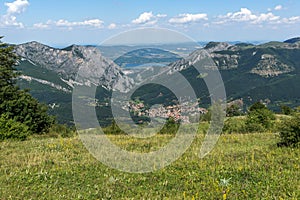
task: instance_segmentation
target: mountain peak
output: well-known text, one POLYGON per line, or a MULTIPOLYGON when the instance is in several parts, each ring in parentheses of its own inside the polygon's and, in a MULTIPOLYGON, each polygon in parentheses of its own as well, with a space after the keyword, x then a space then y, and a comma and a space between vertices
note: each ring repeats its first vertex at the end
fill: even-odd
POLYGON ((41 47, 52 48, 49 46, 36 41, 31 41, 26 43, 24 43, 16 46, 23 46, 26 47, 24 46, 31 47, 41 47))
POLYGON ((292 44, 295 43, 300 42, 300 37, 297 37, 289 39, 285 41, 284 42, 284 43, 288 43, 292 44))
POLYGON ((16 54, 25 59, 37 64, 41 67, 59 74, 59 76, 65 80, 72 80, 74 81, 80 70, 80 76, 81 82, 85 84, 89 82, 95 85, 102 85, 109 89, 115 88, 120 91, 124 91, 131 86, 132 82, 128 77, 123 74, 119 66, 112 61, 102 56, 100 51, 98 48, 89 46, 90 47, 76 45, 72 45, 64 49, 58 49, 47 46, 37 42, 31 42, 29 43, 23 44, 15 46, 15 50, 16 54))
POLYGON ((210 52, 219 51, 225 50, 229 48, 231 45, 225 42, 210 42, 203 48, 206 50, 210 52))

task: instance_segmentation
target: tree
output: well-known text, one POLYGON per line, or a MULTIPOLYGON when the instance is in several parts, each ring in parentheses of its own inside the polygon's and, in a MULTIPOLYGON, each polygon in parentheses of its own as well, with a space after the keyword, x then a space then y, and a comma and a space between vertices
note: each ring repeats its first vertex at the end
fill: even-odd
POLYGON ((13 51, 13 47, 3 43, 0 40, 0 106, 0 115, 5 114, 6 117, 28 126, 29 131, 33 133, 42 133, 48 131, 49 127, 54 123, 54 118, 47 114, 47 106, 39 103, 38 101, 29 94, 27 90, 21 90, 16 84, 17 77, 21 74, 15 69, 18 59, 18 58, 13 51))
POLYGON ((291 107, 284 105, 279 106, 281 107, 281 113, 285 115, 289 115, 292 114, 293 111, 292 108, 289 108, 291 107))
POLYGON ((240 106, 236 105, 237 104, 233 104, 229 106, 226 108, 226 116, 229 117, 238 116, 242 115, 241 109, 240 106))
POLYGON ((246 120, 246 127, 247 131, 252 132, 261 132, 269 130, 271 130, 273 123, 272 125, 272 120, 275 120, 275 116, 273 112, 270 110, 263 104, 259 102, 255 102, 249 109, 249 111, 246 120))
POLYGON ((286 118, 282 123, 281 129, 280 132, 280 141, 277 145, 281 146, 300 147, 300 113, 296 113, 290 118, 286 118))
POLYGON ((254 104, 250 106, 249 110, 250 112, 264 109, 268 109, 267 108, 263 103, 259 102, 255 102, 254 104))
MULTIPOLYGON (((13 52, 13 46, 9 46, 8 44, 3 43, 0 41, 0 81, 0 86, 1 88, 9 86, 14 86, 16 82, 16 78, 18 75, 15 68, 13 67, 16 65, 17 61, 17 57, 13 52)), ((2 39, 4 37, 0 37, 0 40, 2 39)))

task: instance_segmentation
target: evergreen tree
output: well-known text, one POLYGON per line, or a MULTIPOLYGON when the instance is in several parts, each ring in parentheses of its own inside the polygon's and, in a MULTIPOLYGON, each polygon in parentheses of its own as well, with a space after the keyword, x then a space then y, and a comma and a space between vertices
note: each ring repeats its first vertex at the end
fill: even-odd
MULTIPOLYGON (((0 85, 1 89, 5 87, 12 86, 16 85, 15 84, 16 78, 18 75, 14 67, 16 65, 17 61, 17 57, 13 52, 13 48, 12 46, 8 46, 8 44, 3 43, 0 41, 0 85)), ((1 41, 2 37, 0 37, 0 39, 1 41)))
POLYGON ((5 115, 7 118, 12 119, 27 126, 29 130, 33 133, 41 133, 46 132, 49 128, 54 122, 54 118, 47 114, 47 106, 41 104, 34 98, 29 94, 27 90, 21 90, 16 84, 17 77, 21 74, 14 68, 17 64, 18 58, 13 51, 13 47, 0 41, 0 116, 5 115))

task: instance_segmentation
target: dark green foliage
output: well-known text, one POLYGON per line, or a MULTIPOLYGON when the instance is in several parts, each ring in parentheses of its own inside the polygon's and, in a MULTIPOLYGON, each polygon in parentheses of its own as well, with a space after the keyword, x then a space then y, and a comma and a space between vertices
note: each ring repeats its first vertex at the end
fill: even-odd
POLYGON ((108 126, 103 129, 103 132, 106 134, 118 135, 121 134, 126 134, 125 132, 121 130, 115 121, 116 120, 112 120, 112 121, 111 125, 108 126))
POLYGON ((241 109, 238 105, 234 104, 233 104, 229 106, 228 106, 226 110, 226 116, 229 117, 238 116, 242 115, 241 109))
MULTIPOLYGON (((17 59, 17 57, 13 52, 13 47, 3 43, 0 40, 0 86, 1 88, 7 86, 12 86, 15 84, 16 78, 18 74, 16 72, 14 67, 16 63, 17 59)), ((2 38, 1 36, 0 39, 2 38)))
MULTIPOLYGON (((0 94, 0 115, 4 114, 7 118, 20 123, 24 124, 24 126, 28 127, 28 130, 33 133, 43 133, 48 131, 49 127, 54 123, 54 119, 47 114, 47 107, 41 104, 29 94, 27 90, 21 90, 15 85, 17 76, 20 74, 16 72, 14 67, 17 63, 17 56, 13 52, 13 48, 7 45, 0 42, 0 94)), ((16 134, 16 132, 13 133, 16 134)))
POLYGON ((16 87, 12 86, 7 86, 0 89, 0 99, 4 101, 0 101, 0 113, 6 113, 8 117, 17 121, 23 123, 28 126, 31 132, 36 133, 42 133, 47 131, 50 126, 54 123, 54 119, 47 114, 47 107, 41 104, 29 94, 25 90, 20 90, 16 87))
POLYGON ((200 121, 206 122, 210 122, 211 120, 211 108, 209 108, 207 113, 204 114, 200 116, 200 121))
POLYGON ((66 125, 62 124, 56 124, 52 125, 50 129, 49 130, 49 131, 48 135, 57 137, 60 136, 64 138, 66 138, 71 137, 75 135, 75 130, 74 130, 66 125))
POLYGON ((255 102, 254 104, 250 106, 249 110, 250 112, 258 110, 264 109, 267 107, 265 105, 260 102, 255 102))
POLYGON ((275 120, 275 116, 273 112, 270 110, 263 104, 259 102, 255 102, 249 109, 249 111, 246 120, 245 125, 246 123, 246 128, 248 132, 261 132, 271 130, 273 126, 272 120, 275 120))
POLYGON ((178 129, 180 125, 180 123, 175 121, 171 116, 170 118, 168 118, 165 124, 161 130, 158 132, 161 134, 176 134, 178 129))
POLYGON ((284 105, 281 105, 281 113, 285 115, 289 115, 292 114, 293 110, 288 106, 284 105))
POLYGON ((290 118, 285 119, 282 123, 280 134, 280 141, 277 145, 281 146, 300 147, 300 113, 296 113, 290 118))
POLYGON ((14 139, 21 140, 25 140, 30 133, 31 133, 28 126, 17 121, 9 118, 7 115, 4 114, 0 116, 0 141, 7 139, 14 139))

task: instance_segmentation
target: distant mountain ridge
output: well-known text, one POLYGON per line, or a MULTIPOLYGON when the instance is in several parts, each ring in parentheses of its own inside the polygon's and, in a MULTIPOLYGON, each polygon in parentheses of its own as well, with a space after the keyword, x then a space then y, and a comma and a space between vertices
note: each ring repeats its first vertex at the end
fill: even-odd
MULTIPOLYGON (((271 108, 278 109, 280 104, 287 104, 291 106, 298 106, 300 102, 300 71, 300 42, 293 38, 290 43, 284 42, 269 42, 264 44, 256 45, 243 43, 239 44, 231 45, 224 43, 212 42, 208 44, 203 48, 209 52, 212 59, 220 71, 225 87, 228 99, 229 100, 243 99, 246 106, 251 104, 256 101, 264 101, 268 103, 271 108)), ((204 89, 205 83, 197 82, 198 73, 190 69, 201 55, 201 49, 193 52, 186 58, 170 64, 172 70, 177 70, 186 75, 187 79, 195 83, 195 90, 200 94, 206 93, 206 98, 209 94, 204 89)))
MULTIPOLYGON (((196 92, 201 98, 201 102, 207 106, 209 103, 209 95, 201 74, 197 73, 192 66, 201 57, 201 53, 204 50, 209 53, 212 59, 219 70, 223 79, 228 99, 230 101, 242 98, 246 106, 251 104, 255 101, 261 100, 269 103, 270 107, 275 108, 284 103, 294 107, 300 104, 300 56, 300 43, 299 38, 295 38, 282 42, 269 42, 264 44, 256 45, 247 43, 231 44, 220 42, 210 42, 204 48, 191 52, 189 56, 181 59, 169 53, 161 56, 164 58, 178 60, 165 66, 163 70, 151 67, 133 71, 126 71, 110 60, 104 57, 98 48, 90 46, 82 46, 74 45, 61 49, 53 48, 37 42, 31 42, 15 46, 15 51, 22 59, 17 67, 23 74, 18 83, 22 88, 30 88, 32 95, 51 106, 50 112, 58 116, 62 122, 68 122, 72 121, 71 104, 71 92, 75 84, 92 85, 101 86, 101 91, 95 96, 106 98, 108 93, 113 89, 123 92, 131 88, 135 81, 141 81, 163 71, 167 73, 174 71, 178 71, 184 75, 192 84, 196 92), (80 76, 76 81, 77 71, 81 71, 80 76), (135 80, 134 76, 138 76, 135 80)), ((133 58, 149 61, 153 58, 150 55, 158 56, 154 54, 159 52, 164 53, 163 51, 153 51, 146 55, 147 50, 141 50, 126 54, 118 58, 121 64, 133 58)), ((141 94, 141 98, 148 99, 156 97, 152 92, 158 92, 154 89, 141 94)), ((108 107, 103 106, 107 110, 101 113, 106 115, 109 112, 108 107)), ((164 96, 159 95, 161 100, 164 96)), ((176 84, 180 87, 180 83, 176 84)))
POLYGON ((94 47, 89 47, 73 45, 63 49, 52 48, 37 42, 32 42, 24 44, 18 45, 15 48, 16 53, 24 59, 22 60, 27 60, 31 62, 56 73, 70 85, 75 84, 76 76, 81 75, 81 77, 77 77, 82 84, 88 85, 92 84, 97 85, 101 85, 109 89, 114 89, 122 91, 126 91, 132 84, 132 80, 125 76, 118 65, 117 65, 112 61, 102 56, 100 50, 94 47), (82 73, 78 74, 79 70, 82 73))
POLYGON ((297 37, 289 39, 285 41, 283 42, 285 43, 295 43, 300 42, 300 37, 297 37))

